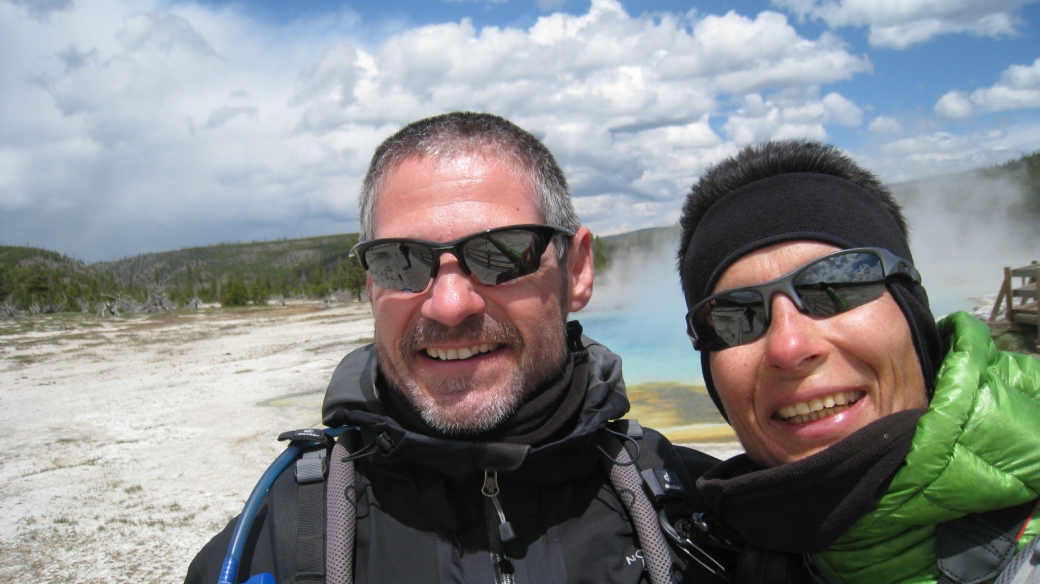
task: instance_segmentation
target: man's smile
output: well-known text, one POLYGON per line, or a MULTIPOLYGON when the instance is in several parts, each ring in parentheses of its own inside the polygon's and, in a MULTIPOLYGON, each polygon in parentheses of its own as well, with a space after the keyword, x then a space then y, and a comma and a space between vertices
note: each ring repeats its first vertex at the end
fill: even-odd
POLYGON ((443 348, 429 347, 423 350, 427 356, 433 359, 444 360, 462 360, 471 358, 471 357, 495 351, 505 346, 499 343, 481 343, 469 347, 453 348, 443 348))

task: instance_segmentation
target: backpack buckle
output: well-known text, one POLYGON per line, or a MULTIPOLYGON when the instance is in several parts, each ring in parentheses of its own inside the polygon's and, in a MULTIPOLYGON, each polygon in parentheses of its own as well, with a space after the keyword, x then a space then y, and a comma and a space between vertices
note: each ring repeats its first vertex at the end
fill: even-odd
POLYGON ((304 452, 301 458, 297 460, 295 475, 298 484, 307 484, 321 482, 325 480, 328 469, 327 460, 327 449, 323 446, 304 452))
POLYGON ((640 474, 643 479, 644 483, 656 502, 668 497, 677 497, 682 498, 686 496, 686 491, 681 481, 677 475, 664 468, 657 468, 641 471, 640 474))

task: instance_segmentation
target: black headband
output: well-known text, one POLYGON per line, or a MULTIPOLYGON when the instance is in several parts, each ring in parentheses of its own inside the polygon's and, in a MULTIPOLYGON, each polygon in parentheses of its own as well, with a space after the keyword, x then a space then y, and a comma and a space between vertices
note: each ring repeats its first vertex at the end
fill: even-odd
MULTIPOLYGON (((856 247, 881 247, 913 263, 906 237, 892 213, 871 193, 862 187, 837 176, 815 173, 789 173, 758 180, 726 195, 713 204, 696 226, 681 266, 683 290, 688 308, 711 294, 718 280, 728 267, 748 253, 773 244, 798 240, 820 241, 845 249, 856 247)), ((900 279, 889 283, 889 290, 906 317, 921 364, 926 386, 931 392, 940 355, 938 331, 930 311, 926 292, 920 285, 900 279)), ((721 412, 725 414, 714 388, 708 363, 708 352, 702 352, 702 369, 709 392, 721 412)))

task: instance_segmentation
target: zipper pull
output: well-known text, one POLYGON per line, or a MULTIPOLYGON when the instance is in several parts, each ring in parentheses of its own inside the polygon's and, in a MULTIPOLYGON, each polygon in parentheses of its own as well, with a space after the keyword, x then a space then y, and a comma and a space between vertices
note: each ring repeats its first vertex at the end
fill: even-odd
POLYGON ((500 492, 497 479, 497 471, 485 471, 485 479, 482 491, 483 495, 490 498, 497 512, 500 523, 498 527, 500 539, 503 543, 511 541, 515 536, 513 529, 510 523, 506 520, 502 506, 497 496, 500 492))

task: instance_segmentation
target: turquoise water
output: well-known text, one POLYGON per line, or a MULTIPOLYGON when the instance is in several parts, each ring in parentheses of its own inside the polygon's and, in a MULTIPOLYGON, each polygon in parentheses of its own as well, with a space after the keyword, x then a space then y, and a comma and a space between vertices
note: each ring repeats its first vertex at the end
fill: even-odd
POLYGON ((629 385, 655 381, 667 381, 695 384, 702 383, 699 354, 694 351, 685 332, 686 307, 668 249, 654 252, 617 258, 608 274, 597 275, 592 301, 585 309, 570 316, 582 323, 588 336, 602 343, 622 357, 625 380, 629 385))
POLYGON ((686 334, 682 319, 685 312, 681 307, 676 308, 672 318, 654 319, 649 310, 641 310, 638 304, 634 303, 625 309, 618 310, 582 312, 572 316, 580 321, 584 327, 586 335, 602 343, 623 358, 623 372, 627 384, 632 385, 653 381, 670 381, 698 384, 702 382, 699 354, 694 351, 686 334))

